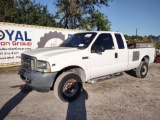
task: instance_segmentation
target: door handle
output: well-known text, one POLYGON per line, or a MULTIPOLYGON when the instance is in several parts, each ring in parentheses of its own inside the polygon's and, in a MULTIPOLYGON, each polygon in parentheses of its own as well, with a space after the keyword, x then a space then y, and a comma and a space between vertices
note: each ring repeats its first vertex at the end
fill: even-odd
POLYGON ((115 58, 118 58, 118 53, 115 53, 115 58))

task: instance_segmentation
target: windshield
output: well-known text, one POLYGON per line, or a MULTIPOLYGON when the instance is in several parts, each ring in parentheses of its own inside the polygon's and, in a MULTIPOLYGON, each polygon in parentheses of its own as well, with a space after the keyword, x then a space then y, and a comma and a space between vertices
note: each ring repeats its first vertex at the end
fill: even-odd
POLYGON ((65 47, 72 47, 83 48, 87 48, 92 41, 96 35, 98 33, 92 32, 87 32, 85 33, 77 33, 73 35, 67 39, 61 44, 60 45, 60 46, 65 47))

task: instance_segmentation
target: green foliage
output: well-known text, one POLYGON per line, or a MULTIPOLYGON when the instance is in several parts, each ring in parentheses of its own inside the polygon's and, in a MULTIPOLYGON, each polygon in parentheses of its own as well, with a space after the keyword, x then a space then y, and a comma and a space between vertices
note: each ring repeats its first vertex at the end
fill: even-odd
POLYGON ((155 36, 150 35, 148 36, 141 36, 131 35, 133 36, 124 35, 125 39, 129 41, 152 41, 152 40, 155 36))
POLYGON ((61 27, 75 29, 84 29, 88 30, 97 28, 97 30, 106 30, 110 29, 110 24, 106 16, 95 9, 97 8, 102 6, 102 5, 107 7, 110 0, 55 0, 54 4, 58 9, 57 14, 56 12, 56 17, 59 18, 59 26, 61 27), (107 20, 107 22, 104 21, 107 20), (96 12, 93 12, 94 11, 96 12), (93 23, 90 23, 91 22, 93 23), (101 22, 103 23, 100 23, 101 22), (97 24, 99 25, 96 25, 97 24))
POLYGON ((160 49, 160 39, 158 42, 154 42, 153 40, 153 42, 155 49, 160 49))
POLYGON ((48 6, 44 6, 39 3, 35 3, 35 1, 29 0, 0 0, 0 22, 7 22, 23 24, 37 25, 46 26, 62 27, 67 28, 76 29, 97 30, 110 30, 110 23, 107 17, 96 9, 99 7, 104 6, 108 6, 108 2, 112 0, 55 0, 55 4, 58 9, 58 10, 55 16, 54 16, 48 12, 47 7, 48 6), (58 26, 55 20, 55 19, 60 19, 58 26))
POLYGON ((15 17, 13 16, 15 16, 17 11, 16 10, 16 5, 14 1, 15 0, 0 0, 0 21, 3 22, 14 22, 15 17))
POLYGON ((98 10, 93 12, 88 17, 84 18, 84 21, 82 23, 83 28, 82 26, 83 29, 91 30, 95 30, 96 29, 97 31, 101 31, 99 30, 104 31, 109 31, 110 30, 110 26, 111 24, 108 19, 106 15, 105 17, 104 14, 103 14, 99 11, 98 10))
POLYGON ((10 22, 24 24, 36 25, 47 26, 56 26, 56 24, 54 16, 49 13, 47 9, 47 6, 40 5, 39 2, 37 5, 34 0, 33 2, 29 0, 1 0, 0 3, 0 21, 3 22, 10 22))
POLYGON ((130 43, 135 42, 152 42, 155 48, 156 49, 160 48, 160 40, 158 41, 156 41, 152 40, 156 37, 152 35, 146 36, 132 36, 124 35, 125 39, 129 41, 130 43))

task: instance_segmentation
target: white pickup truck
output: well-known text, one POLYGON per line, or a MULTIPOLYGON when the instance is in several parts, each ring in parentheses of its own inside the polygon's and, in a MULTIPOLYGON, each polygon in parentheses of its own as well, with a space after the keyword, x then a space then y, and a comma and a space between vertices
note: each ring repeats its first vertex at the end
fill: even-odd
POLYGON ((138 48, 128 49, 125 38, 121 33, 117 32, 100 31, 96 32, 87 32, 77 33, 70 37, 65 41, 58 47, 46 48, 42 48, 28 51, 24 52, 21 56, 21 65, 19 68, 19 73, 22 80, 26 82, 26 84, 38 91, 41 90, 46 90, 48 91, 53 89, 55 96, 59 99, 63 101, 70 101, 74 100, 78 97, 81 92, 82 88, 84 82, 91 82, 102 76, 105 76, 129 70, 135 70, 136 77, 142 78, 146 77, 148 70, 148 65, 154 61, 155 52, 155 48, 138 48))

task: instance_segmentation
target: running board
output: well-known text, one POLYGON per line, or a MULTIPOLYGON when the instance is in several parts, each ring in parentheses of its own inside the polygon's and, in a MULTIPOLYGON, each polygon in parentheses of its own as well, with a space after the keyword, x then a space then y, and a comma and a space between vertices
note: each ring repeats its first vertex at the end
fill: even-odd
POLYGON ((107 80, 118 77, 124 75, 124 73, 122 71, 121 73, 117 73, 105 76, 97 78, 92 79, 89 81, 87 82, 90 83, 97 83, 107 80))

